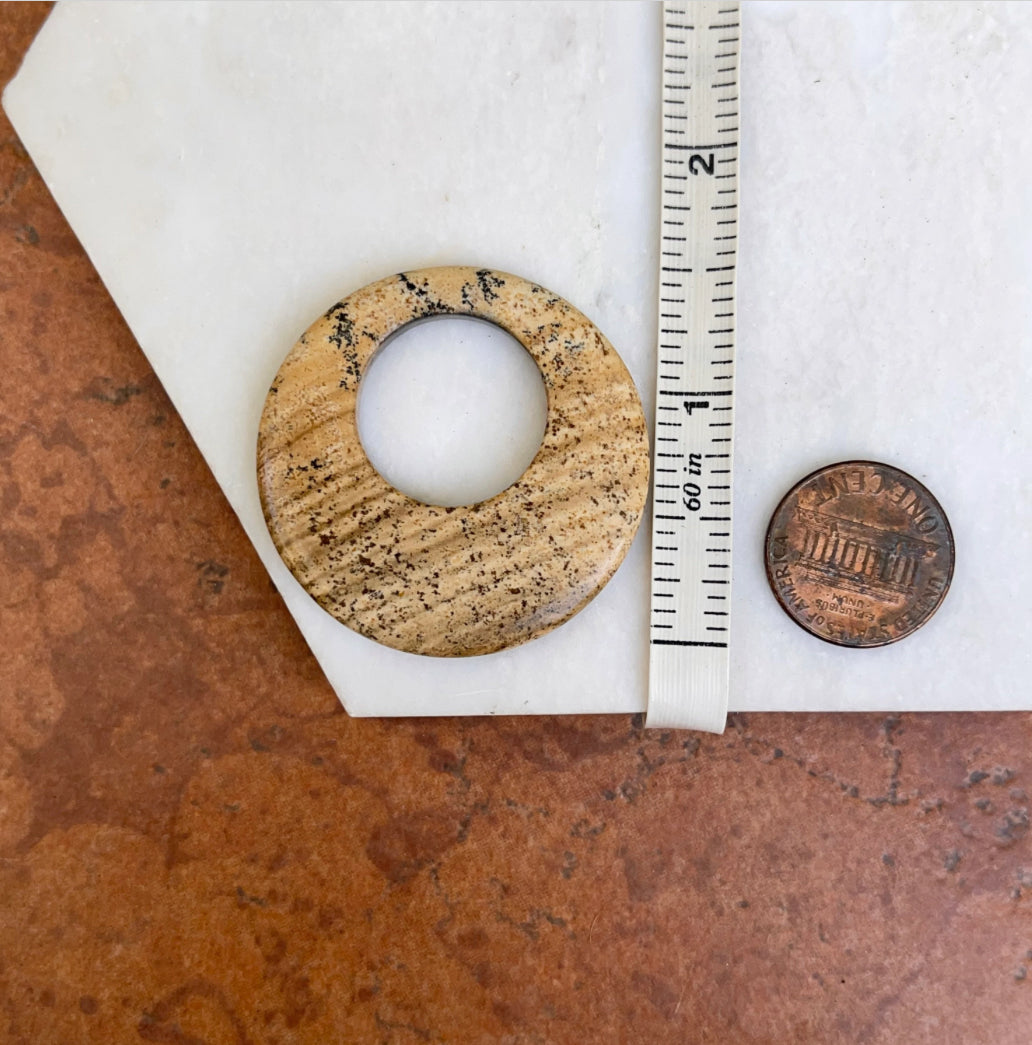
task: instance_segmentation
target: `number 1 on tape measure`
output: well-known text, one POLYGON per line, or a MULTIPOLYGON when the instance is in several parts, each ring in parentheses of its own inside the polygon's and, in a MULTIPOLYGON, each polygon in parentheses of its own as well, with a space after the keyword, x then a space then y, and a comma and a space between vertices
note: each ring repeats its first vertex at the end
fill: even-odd
POLYGON ((664 4, 661 242, 650 623, 650 674, 647 725, 723 731, 726 717, 729 673, 735 288, 738 217, 739 9, 738 3, 683 0, 664 4))

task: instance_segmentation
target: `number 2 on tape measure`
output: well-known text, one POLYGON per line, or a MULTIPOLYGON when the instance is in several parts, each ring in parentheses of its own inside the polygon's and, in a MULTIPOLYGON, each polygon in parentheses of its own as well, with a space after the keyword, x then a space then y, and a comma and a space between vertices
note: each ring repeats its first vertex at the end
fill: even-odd
POLYGON ((731 496, 735 322, 735 275, 738 230, 739 4, 702 0, 664 3, 660 276, 655 445, 648 725, 723 731, 727 706, 730 626, 731 496))

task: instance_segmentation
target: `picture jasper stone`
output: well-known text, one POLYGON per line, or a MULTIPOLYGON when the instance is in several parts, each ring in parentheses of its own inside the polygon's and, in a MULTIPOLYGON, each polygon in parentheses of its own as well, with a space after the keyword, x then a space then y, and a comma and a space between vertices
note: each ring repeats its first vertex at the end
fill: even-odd
POLYGON ((559 296, 519 277, 484 269, 449 267, 399 273, 367 286, 333 306, 306 331, 287 356, 268 393, 261 420, 257 452, 259 492, 270 534, 282 558, 303 587, 325 610, 354 631, 396 649, 433 656, 481 655, 526 642, 571 618, 599 592, 622 562, 641 520, 648 490, 649 454, 645 417, 632 378, 614 348, 587 318, 559 296), (536 361, 547 389, 548 415, 541 448, 522 477, 496 497, 467 507, 439 507, 412 499, 391 486, 373 467, 361 446, 355 417, 360 381, 385 340, 409 323, 447 313, 493 321, 517 339, 536 361))

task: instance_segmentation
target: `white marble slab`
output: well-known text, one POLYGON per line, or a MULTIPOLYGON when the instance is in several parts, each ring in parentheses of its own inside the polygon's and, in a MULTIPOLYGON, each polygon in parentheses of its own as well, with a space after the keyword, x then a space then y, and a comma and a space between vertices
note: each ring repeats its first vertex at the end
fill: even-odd
MULTIPOLYGON (((256 425, 266 389, 289 345, 320 311, 361 284, 406 267, 469 262, 521 273, 562 294, 593 318, 623 354, 652 412, 657 254, 659 6, 652 4, 82 3, 58 5, 3 98, 6 110, 186 422, 342 701, 353 715, 474 714, 641 711, 646 703, 646 533, 604 593, 571 623, 523 648, 473 660, 440 662, 390 651, 352 634, 318 609, 281 565, 262 522, 253 469, 256 425)), ((840 4, 744 4, 742 202, 731 709, 852 710, 1030 708, 1032 497, 1029 481, 1032 254, 1032 5, 948 3, 840 4), (850 652, 813 640, 790 622, 767 592, 760 554, 765 523, 784 490, 814 467, 848 457, 879 458, 913 473, 939 497, 953 524, 959 556, 952 591, 936 617, 911 639, 883 649, 850 652)))

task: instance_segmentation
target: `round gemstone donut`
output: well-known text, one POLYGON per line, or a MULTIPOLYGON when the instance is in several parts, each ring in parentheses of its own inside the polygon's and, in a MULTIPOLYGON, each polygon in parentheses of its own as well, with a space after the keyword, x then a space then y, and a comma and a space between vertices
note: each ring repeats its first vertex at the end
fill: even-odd
POLYGON ((634 382, 615 349, 586 317, 560 297, 520 277, 485 269, 449 267, 402 272, 364 287, 333 306, 304 333, 286 357, 266 397, 258 438, 257 471, 262 507, 272 539, 292 574, 323 609, 354 631, 396 649, 430 656, 468 656, 490 653, 525 642, 570 619, 598 593, 620 565, 639 526, 648 492, 649 456, 646 422, 634 382), (465 507, 440 507, 414 500, 391 486, 371 465, 360 442, 356 418, 359 384, 380 347, 406 324, 446 313, 490 320, 515 337, 537 362, 546 387, 548 410, 545 434, 537 454, 521 478, 493 498, 465 507))

